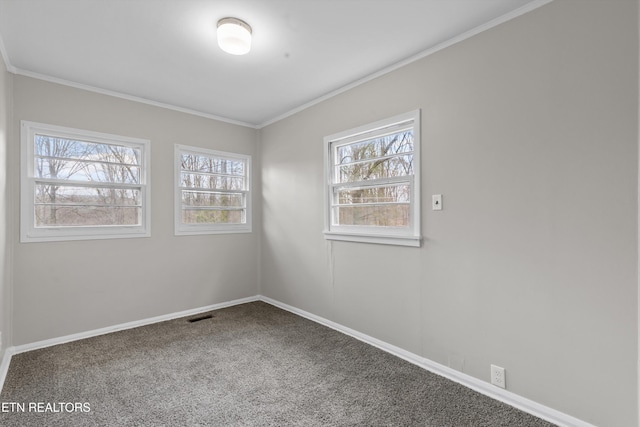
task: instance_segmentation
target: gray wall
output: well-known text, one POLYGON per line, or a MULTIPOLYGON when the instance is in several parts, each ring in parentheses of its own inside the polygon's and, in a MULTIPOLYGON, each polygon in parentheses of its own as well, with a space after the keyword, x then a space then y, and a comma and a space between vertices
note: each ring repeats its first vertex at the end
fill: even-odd
POLYGON ((490 363, 506 368, 508 390, 599 426, 637 426, 638 286, 637 278, 638 122, 638 1, 557 0, 534 11, 348 91, 261 130, 263 186, 262 294, 331 320, 489 382, 490 363), (323 240, 323 136, 417 108, 422 109, 423 245, 418 249, 323 240), (430 211, 430 194, 444 194, 444 211, 430 211))
POLYGON ((12 186, 14 256, 13 299, 13 345, 24 344, 256 295, 258 288, 258 252, 260 236, 259 173, 254 173, 254 232, 246 234, 187 236, 173 236, 173 159, 175 143, 253 155, 253 170, 260 171, 260 163, 256 151, 256 130, 20 76, 14 76, 13 126, 15 130, 10 153, 11 174, 15 182, 19 182, 19 129, 20 119, 147 139, 151 140, 151 238, 34 243, 19 243, 19 184, 12 186))
POLYGON ((9 246, 7 232, 10 228, 7 219, 7 150, 11 133, 11 90, 12 75, 7 72, 5 64, 0 56, 0 331, 3 340, 0 346, 0 359, 4 354, 4 350, 11 345, 11 314, 10 277, 9 246))
POLYGON ((2 346, 23 344, 249 296, 259 293, 324 317, 488 382, 490 362, 506 368, 508 390, 600 426, 637 426, 638 295, 637 291, 638 107, 638 0, 557 0, 548 5, 319 104, 259 131, 6 73, 0 65, 0 166, 8 161, 8 177, 0 167, 0 293, 2 346), (151 238, 19 244, 19 120, 28 120, 150 139, 152 158, 152 234, 151 238), (422 108, 423 166, 423 246, 418 249, 323 240, 323 136, 417 108, 422 108), (254 155, 254 230, 253 234, 173 237, 173 146, 174 142, 254 155), (444 211, 429 211, 430 194, 444 193, 444 211), (394 265, 388 272, 380 265, 394 265))

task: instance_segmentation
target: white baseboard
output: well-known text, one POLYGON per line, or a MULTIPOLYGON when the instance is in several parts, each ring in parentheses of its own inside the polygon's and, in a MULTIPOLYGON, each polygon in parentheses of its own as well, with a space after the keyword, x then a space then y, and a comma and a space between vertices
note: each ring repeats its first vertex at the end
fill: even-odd
POLYGON ((0 391, 1 391, 5 381, 8 371, 11 359, 12 353, 10 347, 2 352, 2 360, 0 364, 0 391))
POLYGON ((192 315, 256 301, 262 301, 348 335, 396 356, 431 372, 449 379, 462 385, 528 413, 563 427, 597 427, 586 422, 503 389, 498 388, 476 378, 430 360, 337 323, 262 295, 255 296, 149 318, 98 329, 60 337, 12 347, 5 349, 0 366, 0 392, 4 384, 12 355, 101 335, 192 315))
POLYGON ((275 306, 333 329, 367 343, 438 375, 442 376, 482 394, 562 427, 597 427, 589 423, 506 390, 494 386, 486 382, 415 354, 324 318, 264 296, 258 296, 259 300, 275 306))
POLYGON ((188 316, 250 302, 258 301, 260 299, 256 296, 244 298, 183 311, 158 316, 125 323, 98 329, 40 341, 28 344, 12 347, 12 354, 17 354, 38 349, 101 335, 122 330, 130 329, 151 324, 188 316))
POLYGON ((83 332, 12 347, 6 348, 0 367, 0 391, 2 390, 12 356, 16 354, 79 340, 123 330, 130 329, 151 324, 188 316, 241 304, 258 301, 258 296, 254 296, 211 305, 153 317, 83 332))

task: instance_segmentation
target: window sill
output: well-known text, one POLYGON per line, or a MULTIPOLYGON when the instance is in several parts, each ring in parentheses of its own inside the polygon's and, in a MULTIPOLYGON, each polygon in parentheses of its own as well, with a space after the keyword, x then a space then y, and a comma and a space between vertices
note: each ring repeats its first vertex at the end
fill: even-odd
POLYGON ((210 227, 201 227, 195 226, 191 227, 183 226, 174 230, 174 234, 177 236, 209 235, 222 234, 228 234, 251 233, 252 231, 251 226, 232 226, 216 228, 210 227))
POLYGON ((103 228, 97 227, 73 227, 57 229, 31 230, 22 230, 20 238, 20 243, 34 243, 64 241, 89 240, 119 239, 126 238, 146 238, 150 237, 150 230, 139 227, 129 229, 121 227, 116 227, 104 226, 103 228))
POLYGON ((359 234, 325 231, 324 233, 325 239, 330 240, 345 241, 376 244, 382 244, 399 246, 420 247, 421 245, 421 236, 400 236, 386 235, 364 234, 359 234))

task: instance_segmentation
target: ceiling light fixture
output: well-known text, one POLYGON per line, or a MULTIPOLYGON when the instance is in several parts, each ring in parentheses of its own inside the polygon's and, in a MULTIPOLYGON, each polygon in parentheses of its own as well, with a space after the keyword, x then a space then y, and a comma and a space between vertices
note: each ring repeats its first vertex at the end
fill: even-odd
POLYGON ((252 29, 247 23, 237 18, 228 17, 219 20, 217 24, 217 33, 218 43, 221 49, 226 52, 235 55, 243 55, 249 52, 251 47, 252 29))

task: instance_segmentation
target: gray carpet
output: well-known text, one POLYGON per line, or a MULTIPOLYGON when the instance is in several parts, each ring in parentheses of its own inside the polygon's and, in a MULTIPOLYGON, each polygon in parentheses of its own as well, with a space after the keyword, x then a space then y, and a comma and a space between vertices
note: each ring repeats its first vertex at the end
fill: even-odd
POLYGON ((211 312, 212 318, 192 323, 183 318, 15 355, 12 360, 0 401, 23 403, 26 410, 0 414, 0 425, 5 426, 206 426, 350 426, 533 426, 548 427, 552 425, 445 379, 343 334, 264 303, 256 302, 211 312), (78 402, 81 408, 59 404, 78 402))

